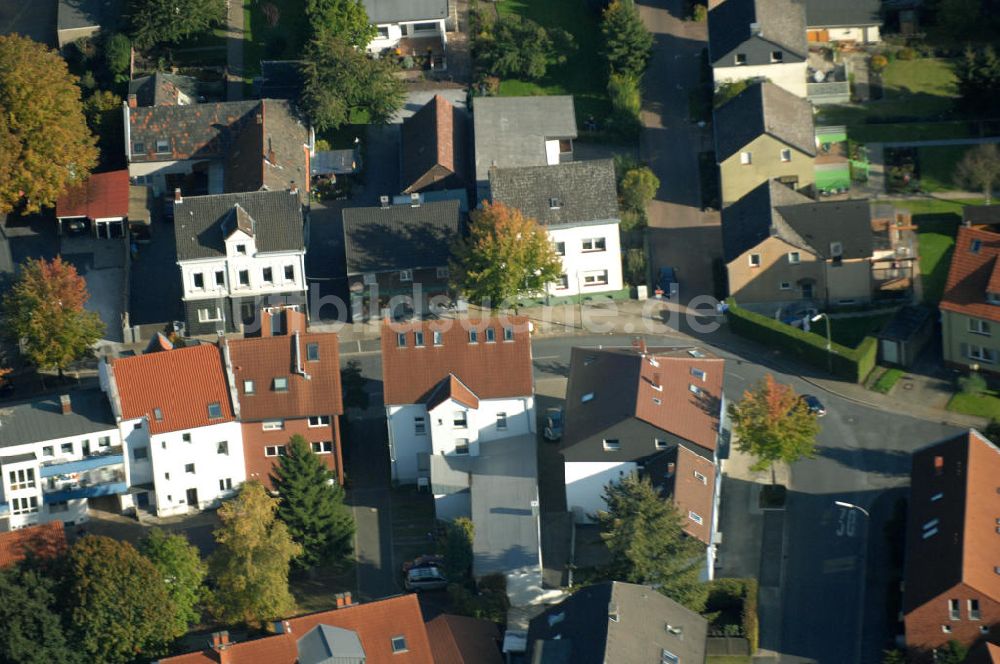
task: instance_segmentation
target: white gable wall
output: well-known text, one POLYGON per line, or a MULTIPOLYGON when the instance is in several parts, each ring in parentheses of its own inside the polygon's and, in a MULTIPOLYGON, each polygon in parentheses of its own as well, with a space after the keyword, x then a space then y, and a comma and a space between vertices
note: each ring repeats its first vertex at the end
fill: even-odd
POLYGON ((718 88, 722 83, 749 79, 765 78, 792 93, 802 98, 807 98, 806 62, 794 63, 768 64, 752 66, 713 67, 714 86, 718 88))
POLYGON ((624 477, 637 470, 637 464, 633 462, 612 462, 566 462, 564 466, 567 506, 574 516, 574 522, 582 524, 594 523, 588 516, 607 507, 603 499, 604 487, 610 482, 618 482, 624 477))
POLYGON ((566 288, 561 288, 559 284, 549 285, 550 294, 557 297, 573 296, 581 293, 585 296, 589 294, 620 290, 624 287, 621 260, 621 246, 618 222, 615 223, 561 227, 551 227, 547 228, 551 243, 564 243, 563 272, 566 276, 566 288), (606 248, 602 251, 588 251, 583 248, 583 240, 604 238, 606 248), (607 272, 607 284, 588 285, 587 277, 605 271, 607 272))

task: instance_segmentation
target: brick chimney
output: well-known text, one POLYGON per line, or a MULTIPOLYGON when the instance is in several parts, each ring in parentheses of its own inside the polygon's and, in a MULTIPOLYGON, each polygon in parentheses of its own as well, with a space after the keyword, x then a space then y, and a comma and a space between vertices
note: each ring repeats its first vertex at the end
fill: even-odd
POLYGON ((345 606, 351 606, 354 604, 352 600, 352 593, 349 591, 343 593, 345 606))
POLYGON ((344 608, 345 604, 344 603, 344 597, 343 593, 338 593, 333 597, 335 597, 336 607, 338 609, 344 608))
POLYGON ((60 396, 60 405, 62 414, 70 414, 72 411, 72 407, 71 398, 69 394, 64 394, 60 396))
POLYGON ((174 193, 174 203, 179 204, 183 202, 182 192, 180 188, 175 188, 174 193))
POLYGON ((231 664, 231 657, 229 636, 228 631, 221 631, 212 633, 211 647, 216 656, 217 661, 221 664, 231 664))
POLYGON ((129 108, 133 109, 137 109, 137 96, 134 94, 129 94, 127 99, 129 108))

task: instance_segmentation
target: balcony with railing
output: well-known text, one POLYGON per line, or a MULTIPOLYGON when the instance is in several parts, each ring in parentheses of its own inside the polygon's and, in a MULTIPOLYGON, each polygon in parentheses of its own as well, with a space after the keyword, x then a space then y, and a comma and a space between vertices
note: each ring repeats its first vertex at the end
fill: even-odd
POLYGON ((124 465, 124 456, 122 446, 113 447, 88 455, 81 459, 68 461, 58 460, 44 462, 40 469, 40 477, 45 478, 84 472, 98 468, 124 465))
POLYGON ((121 494, 127 490, 125 471, 123 463, 116 465, 106 465, 79 471, 63 473, 50 476, 42 475, 48 478, 43 485, 43 499, 46 504, 73 499, 88 498, 100 496, 121 494))

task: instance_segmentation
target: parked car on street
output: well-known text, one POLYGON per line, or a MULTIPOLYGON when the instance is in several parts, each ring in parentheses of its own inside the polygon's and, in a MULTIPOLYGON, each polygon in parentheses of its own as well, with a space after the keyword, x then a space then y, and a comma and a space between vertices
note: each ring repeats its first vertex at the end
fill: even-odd
POLYGON ((806 405, 809 411, 818 417, 822 417, 826 414, 826 410, 820 400, 815 396, 806 394, 801 396, 800 398, 806 405))
POLYGON ((561 408, 548 408, 546 411, 545 426, 544 424, 543 435, 546 440, 552 441, 556 441, 560 440, 563 434, 563 413, 561 408))

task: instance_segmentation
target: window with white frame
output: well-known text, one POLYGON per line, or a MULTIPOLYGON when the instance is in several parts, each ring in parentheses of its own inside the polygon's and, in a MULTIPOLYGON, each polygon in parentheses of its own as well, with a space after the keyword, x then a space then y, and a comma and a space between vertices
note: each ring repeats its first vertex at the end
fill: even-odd
POLYGON ((272 457, 285 456, 286 454, 285 445, 275 445, 271 446, 265 446, 265 457, 272 457))
POLYGON ((269 431, 282 430, 284 427, 284 423, 282 419, 272 419, 263 421, 262 426, 262 431, 269 431))
POLYGON ((981 614, 978 599, 969 599, 967 603, 968 607, 968 612, 969 620, 981 620, 981 614))
POLYGON ((219 485, 220 491, 225 491, 232 490, 233 486, 231 478, 220 478, 219 485))
POLYGON ((469 439, 465 438, 460 438, 455 440, 455 454, 460 455, 469 455, 469 439))
POLYGON ((494 343, 496 340, 495 334, 495 330, 492 326, 486 329, 486 343, 494 343))
POLYGON ((435 330, 432 334, 433 345, 438 346, 443 345, 443 335, 441 331, 435 330))
POLYGON ((238 279, 240 287, 250 287, 249 270, 240 270, 238 273, 238 279))
POLYGON ((703 370, 695 367, 691 367, 690 371, 690 375, 704 382, 707 377, 707 373, 703 370))
POLYGON ((64 454, 74 454, 74 443, 72 442, 61 443, 61 452, 64 454))
POLYGON ((553 244, 555 253, 559 256, 565 256, 565 244, 564 240, 559 242, 554 242, 553 244))
POLYGON ((469 343, 472 344, 478 343, 478 330, 474 329, 470 329, 468 335, 469 333, 469 343))
POLYGON ((790 149, 780 149, 780 160, 783 162, 787 162, 791 161, 792 154, 790 149))
POLYGON ((703 394, 701 388, 693 384, 689 384, 689 391, 694 394, 697 395, 703 394))
POLYGON ((968 348, 968 355, 969 359, 991 364, 996 362, 996 350, 969 343, 968 348))
POLYGON ((405 636, 401 635, 392 637, 391 642, 391 646, 393 654, 398 653, 407 652, 408 648, 405 636))
POLYGON ((582 251, 587 252, 597 252, 606 250, 606 240, 603 236, 599 238, 586 238, 582 240, 582 251))
POLYGON ((220 270, 215 272, 215 282, 216 286, 221 287, 225 287, 225 272, 220 270))
POLYGON ((185 473, 188 474, 196 474, 196 470, 195 465, 194 463, 187 463, 189 464, 185 464, 185 473))
POLYGON ((507 414, 504 412, 498 412, 496 416, 496 426, 498 430, 506 430, 508 425, 507 424, 507 414))
POLYGON ((36 487, 34 469, 28 467, 27 469, 11 470, 9 474, 11 490, 16 491, 32 488, 36 487))
POLYGON ((332 441, 321 441, 317 442, 312 442, 311 445, 312 451, 317 454, 327 454, 332 453, 332 441))
POLYGON ((657 438, 658 439, 654 439, 654 445, 655 449, 660 450, 664 450, 668 449, 668 443, 665 439, 661 439, 657 438))
POLYGON ((403 282, 411 282, 413 279, 413 274, 412 270, 406 269, 408 270, 401 270, 399 273, 399 280, 403 282))
POLYGON ((262 270, 262 279, 264 283, 269 284, 273 284, 273 269, 270 267, 264 267, 262 270))
POLYGON ((414 418, 414 431, 415 435, 426 435, 426 421, 423 416, 419 416, 414 418))
POLYGON ((291 282, 295 280, 295 274, 294 265, 285 265, 283 269, 283 274, 285 282, 291 282))
POLYGON ((801 261, 801 256, 800 252, 796 251, 788 252, 788 262, 791 264, 799 264, 801 261))
POLYGON ((414 347, 424 347, 424 333, 421 331, 415 331, 414 334, 414 347))
POLYGON ((603 447, 604 451, 619 451, 621 448, 619 439, 603 439, 603 447))
POLYGON ((255 394, 255 388, 253 380, 243 380, 244 394, 247 395, 251 395, 255 394))
POLYGON ((462 410, 454 411, 453 418, 453 427, 457 429, 463 429, 467 428, 467 415, 466 411, 462 410))
POLYGON ((688 518, 700 525, 703 524, 703 520, 701 516, 697 513, 693 511, 689 511, 688 518))
POLYGON ((761 255, 757 253, 749 254, 749 266, 753 268, 757 268, 761 266, 761 255))
POLYGON ((747 62, 747 57, 745 53, 736 53, 734 57, 734 65, 745 65, 747 62))
POLYGON ((779 63, 783 62, 783 51, 772 51, 770 57, 771 63, 779 63))
POLYGON ((210 308, 199 308, 197 311, 198 321, 203 323, 208 322, 216 322, 222 320, 221 308, 217 307, 210 308))
POLYGON ((407 344, 406 343, 406 333, 397 333, 397 348, 405 348, 407 344))
POLYGON ((563 290, 568 289, 568 274, 560 274, 555 283, 555 288, 558 290, 563 290))
POLYGON ((170 146, 170 141, 161 139, 156 141, 156 153, 161 154, 168 153, 171 151, 170 146))
POLYGON ((330 416, 310 416, 308 419, 308 426, 313 428, 325 426, 329 426, 330 422, 330 416))
POLYGON ((514 337, 514 329, 510 326, 503 326, 503 340, 507 342, 513 341, 514 337))
POLYGON ((247 249, 245 244, 237 244, 235 248, 236 249, 236 253, 240 255, 246 255, 247 253, 247 249))
POLYGON ((950 620, 959 620, 960 618, 959 599, 949 599, 948 602, 949 616, 950 620))
POLYGON ((204 276, 202 272, 197 272, 192 274, 194 288, 203 290, 205 286, 204 281, 204 276))
POLYGON ((229 455, 229 450, 228 441, 219 441, 217 444, 217 454, 222 455, 229 455))
POLYGON ((968 330, 972 333, 986 336, 990 336, 991 331, 989 322, 981 319, 969 318, 968 321, 968 330))
POLYGON ((606 285, 608 282, 608 271, 606 270, 584 273, 583 281, 585 286, 589 286, 606 285))
POLYGON ((693 476, 694 474, 695 479, 703 484, 707 484, 707 477, 702 473, 698 471, 693 471, 693 476))
POLYGON ((44 446, 42 449, 42 453, 43 457, 54 457, 54 447, 50 445, 51 446, 44 446))
POLYGON ((288 390, 288 381, 287 377, 275 377, 273 380, 273 390, 276 392, 284 392, 288 390))
POLYGON ((791 290, 792 286, 791 282, 786 281, 782 281, 779 285, 779 289, 782 290, 791 290))
POLYGON ((32 497, 16 498, 11 499, 11 510, 12 514, 16 515, 34 513, 38 513, 38 502, 37 497, 31 496, 32 497))
POLYGON ((740 153, 740 163, 743 165, 750 165, 752 162, 752 153, 748 151, 744 151, 740 153))

